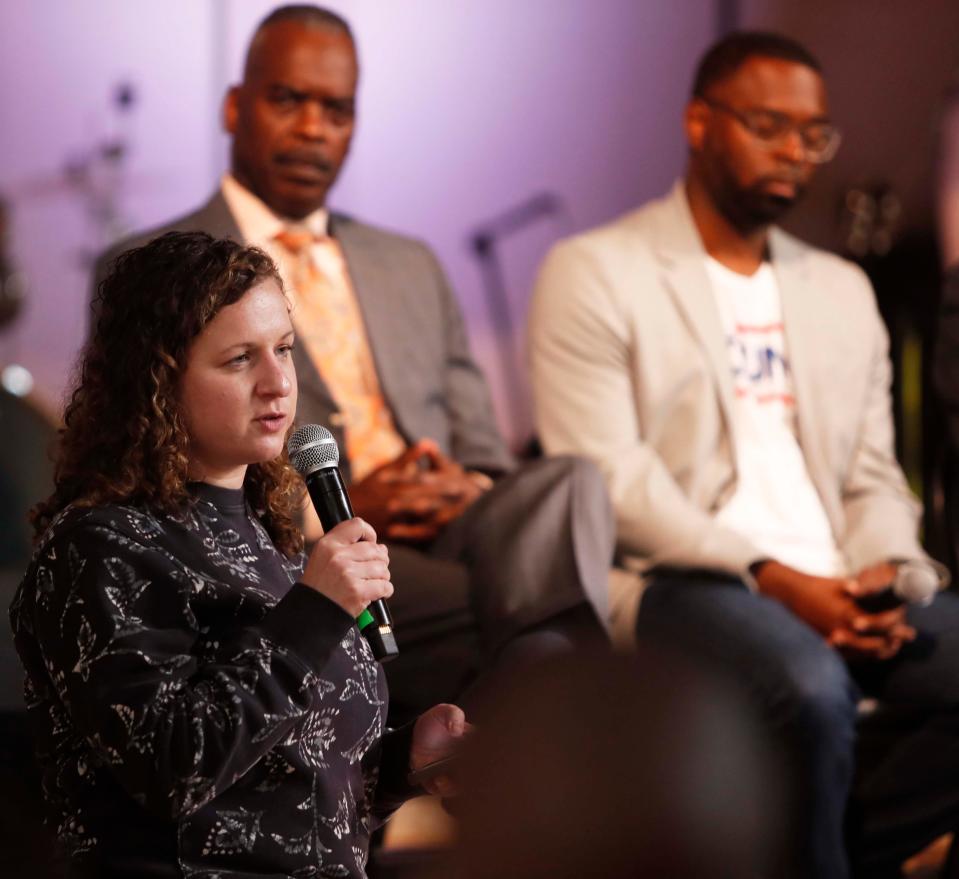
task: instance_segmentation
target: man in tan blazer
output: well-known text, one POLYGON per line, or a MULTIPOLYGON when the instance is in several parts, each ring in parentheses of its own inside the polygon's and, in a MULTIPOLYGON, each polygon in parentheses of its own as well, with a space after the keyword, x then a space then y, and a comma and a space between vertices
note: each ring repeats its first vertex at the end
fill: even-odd
POLYGON ((941 594, 929 606, 866 611, 860 603, 897 581, 932 595, 945 579, 917 542, 917 507, 894 456, 887 338, 867 279, 857 267, 795 239, 772 225, 809 184, 816 166, 832 157, 840 139, 829 118, 820 66, 802 46, 777 35, 742 33, 725 38, 702 58, 684 121, 690 153, 687 175, 669 195, 613 222, 557 245, 542 267, 530 315, 530 348, 538 430, 548 454, 583 454, 596 461, 605 475, 616 513, 619 556, 626 571, 613 598, 621 623, 637 610, 639 636, 668 642, 738 680, 785 744, 801 779, 802 810, 797 816, 797 876, 845 877, 852 866, 872 877, 898 874, 899 863, 959 817, 959 601, 941 594), (856 766, 855 738, 866 744, 865 725, 856 721, 860 693, 878 697, 884 706, 921 708, 883 763, 856 766), (850 792, 856 795, 847 854, 842 822, 850 792))

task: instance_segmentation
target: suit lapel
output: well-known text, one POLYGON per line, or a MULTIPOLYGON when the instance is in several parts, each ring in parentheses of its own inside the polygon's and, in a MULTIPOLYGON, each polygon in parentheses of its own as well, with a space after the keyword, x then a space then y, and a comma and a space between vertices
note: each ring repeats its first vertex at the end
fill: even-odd
POLYGON ((667 202, 667 208, 656 231, 656 247, 663 269, 664 279, 686 321, 705 353, 715 379, 721 410, 731 436, 734 432, 734 421, 732 417, 733 383, 730 361, 718 306, 705 267, 706 253, 700 240, 687 204, 682 182, 678 182, 667 202))
POLYGON ((303 416, 300 420, 317 421, 328 427, 341 426, 337 423, 339 407, 331 392, 303 347, 294 349, 294 359, 301 402, 299 408, 303 416), (307 397, 312 401, 312 406, 303 406, 303 397, 307 397))
POLYGON ((187 221, 186 226, 206 232, 216 238, 230 238, 238 242, 244 241, 238 225, 231 212, 221 189, 217 189, 212 198, 187 221))
POLYGON ((398 327, 393 315, 395 309, 402 308, 401 293, 395 275, 383 260, 381 250, 368 245, 356 223, 342 216, 330 215, 330 232, 341 246, 348 269, 350 278, 363 318, 369 344, 381 389, 401 433, 406 434, 401 415, 402 408, 397 398, 400 386, 397 380, 408 366, 403 355, 402 342, 397 332, 398 327))

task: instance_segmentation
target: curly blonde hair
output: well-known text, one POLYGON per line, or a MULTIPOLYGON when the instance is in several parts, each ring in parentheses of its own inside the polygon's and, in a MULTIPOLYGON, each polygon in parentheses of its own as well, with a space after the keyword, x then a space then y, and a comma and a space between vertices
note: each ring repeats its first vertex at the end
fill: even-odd
MULTIPOLYGON (((188 490, 189 438, 178 402, 179 383, 193 342, 222 308, 237 301, 254 286, 270 278, 282 286, 275 264, 264 251, 199 232, 171 232, 120 255, 98 290, 94 305, 95 329, 80 361, 78 381, 66 407, 56 463, 53 494, 30 513, 36 537, 40 537, 55 516, 68 505, 93 506, 108 503, 137 503, 171 515, 184 511, 193 501, 188 490)), ((294 518, 304 496, 303 484, 284 453, 278 459, 248 466, 244 486, 246 495, 279 550, 290 557, 302 549, 304 540, 294 518)))

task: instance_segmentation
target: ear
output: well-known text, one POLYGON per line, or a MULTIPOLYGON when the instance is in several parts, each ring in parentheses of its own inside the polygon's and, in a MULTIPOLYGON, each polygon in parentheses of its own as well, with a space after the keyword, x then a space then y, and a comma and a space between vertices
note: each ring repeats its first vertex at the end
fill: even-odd
POLYGON ((240 90, 242 86, 234 85, 227 92, 225 96, 222 108, 222 123, 224 131, 232 136, 235 135, 238 126, 240 90))
POLYGON ((687 104, 684 114, 684 129, 688 145, 693 152, 700 151, 705 140, 709 114, 709 107, 701 100, 694 98, 687 104))

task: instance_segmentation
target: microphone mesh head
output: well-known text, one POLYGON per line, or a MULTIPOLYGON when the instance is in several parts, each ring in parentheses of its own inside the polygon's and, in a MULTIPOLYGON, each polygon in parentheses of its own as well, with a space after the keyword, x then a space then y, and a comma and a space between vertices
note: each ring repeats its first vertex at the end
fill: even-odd
POLYGON ((893 587, 893 591, 899 598, 908 603, 922 605, 930 604, 939 588, 939 578, 936 572, 923 562, 907 561, 900 564, 893 587))
POLYGON ((292 466, 304 477, 319 469, 338 466, 339 451, 335 440, 329 430, 319 425, 309 424, 298 427, 289 438, 287 446, 292 466))

